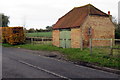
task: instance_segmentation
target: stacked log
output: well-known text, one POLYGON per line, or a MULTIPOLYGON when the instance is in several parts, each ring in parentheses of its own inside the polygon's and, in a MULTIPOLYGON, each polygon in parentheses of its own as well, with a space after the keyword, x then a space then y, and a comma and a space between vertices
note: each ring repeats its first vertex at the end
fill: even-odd
POLYGON ((3 43, 7 42, 6 41, 5 37, 6 35, 7 27, 0 27, 0 41, 3 43))
POLYGON ((0 43, 2 43, 2 28, 0 28, 0 43))
POLYGON ((1 41, 6 42, 13 45, 18 44, 24 43, 25 39, 23 28, 24 27, 3 27, 2 30, 2 34, 3 40, 1 41))

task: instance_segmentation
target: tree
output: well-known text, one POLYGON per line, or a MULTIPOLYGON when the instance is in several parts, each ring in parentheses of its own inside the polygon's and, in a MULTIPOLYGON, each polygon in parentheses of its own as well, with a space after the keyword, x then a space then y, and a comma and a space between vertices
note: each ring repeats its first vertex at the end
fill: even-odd
POLYGON ((116 39, 120 39, 120 23, 117 23, 117 19, 114 17, 112 17, 112 21, 115 26, 115 37, 116 39))
POLYGON ((3 14, 2 15, 2 27, 8 27, 9 21, 9 17, 3 14))
POLYGON ((40 32, 39 29, 36 29, 35 32, 40 32))
POLYGON ((24 33, 28 33, 28 30, 26 28, 22 28, 24 29, 24 33))
POLYGON ((0 27, 2 27, 2 14, 0 14, 0 27))
POLYGON ((118 26, 117 27, 115 33, 115 37, 116 39, 120 39, 120 23, 116 25, 118 26))
POLYGON ((52 31, 52 26, 54 25, 50 26, 48 26, 47 25, 46 30, 52 31))
POLYGON ((34 33, 35 32, 34 28, 30 28, 28 31, 28 33, 34 33))

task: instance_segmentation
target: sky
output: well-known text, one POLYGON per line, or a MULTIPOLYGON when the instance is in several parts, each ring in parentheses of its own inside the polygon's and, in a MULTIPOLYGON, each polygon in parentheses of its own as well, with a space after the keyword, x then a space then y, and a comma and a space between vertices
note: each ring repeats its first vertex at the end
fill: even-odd
POLYGON ((91 4, 98 8, 99 9, 106 13, 108 13, 108 11, 110 11, 112 16, 116 18, 117 20, 118 18, 118 3, 120 0, 0 0, 0 13, 4 13, 6 15, 10 17, 10 19, 9 17, 10 22, 9 26, 13 27, 16 26, 23 26, 28 29, 31 28, 40 29, 40 28, 44 29, 47 27, 45 26, 50 26, 56 23, 58 19, 64 15, 75 7, 79 7, 90 3, 91 4))
POLYGON ((119 0, 118 7, 118 23, 120 23, 120 2, 119 0))

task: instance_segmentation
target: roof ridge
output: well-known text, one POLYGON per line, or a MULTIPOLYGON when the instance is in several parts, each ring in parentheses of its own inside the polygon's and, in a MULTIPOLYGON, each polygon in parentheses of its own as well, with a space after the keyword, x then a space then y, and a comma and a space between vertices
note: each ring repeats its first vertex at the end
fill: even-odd
POLYGON ((71 10, 78 8, 88 7, 88 16, 90 13, 92 12, 90 12, 92 8, 90 7, 92 7, 101 12, 107 15, 108 15, 108 14, 102 11, 96 7, 89 3, 90 4, 82 5, 84 6, 75 7, 71 10))
MULTIPOLYGON (((58 19, 60 19, 69 13, 73 11, 71 10, 77 9, 75 8, 80 8, 93 6, 95 8, 92 4, 88 3, 90 4, 82 5, 84 6, 75 7, 68 12, 60 18, 58 19)), ((90 10, 89 11, 90 13, 90 10)))
POLYGON ((90 4, 82 5, 84 6, 75 7, 72 9, 77 8, 81 8, 89 6, 93 6, 93 5, 89 3, 90 4))
POLYGON ((88 4, 83 6, 77 7, 75 7, 60 18, 58 20, 54 26, 53 27, 54 29, 65 28, 71 28, 77 26, 81 26, 79 25, 83 24, 85 18, 89 15, 94 15, 103 16, 107 16, 108 18, 108 14, 102 11, 98 8, 97 8, 91 4, 88 4))
MULTIPOLYGON (((109 15, 96 7, 92 5, 90 7, 92 7, 104 14, 109 15)), ((91 10, 92 8, 89 9, 91 10)))

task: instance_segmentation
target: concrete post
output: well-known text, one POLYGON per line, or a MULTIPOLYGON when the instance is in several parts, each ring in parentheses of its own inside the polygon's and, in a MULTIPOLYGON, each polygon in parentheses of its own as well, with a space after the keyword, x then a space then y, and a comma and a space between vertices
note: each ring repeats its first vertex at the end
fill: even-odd
POLYGON ((0 27, 2 27, 2 14, 0 12, 0 27))
POLYGON ((118 22, 120 25, 120 0, 118 3, 118 22))

